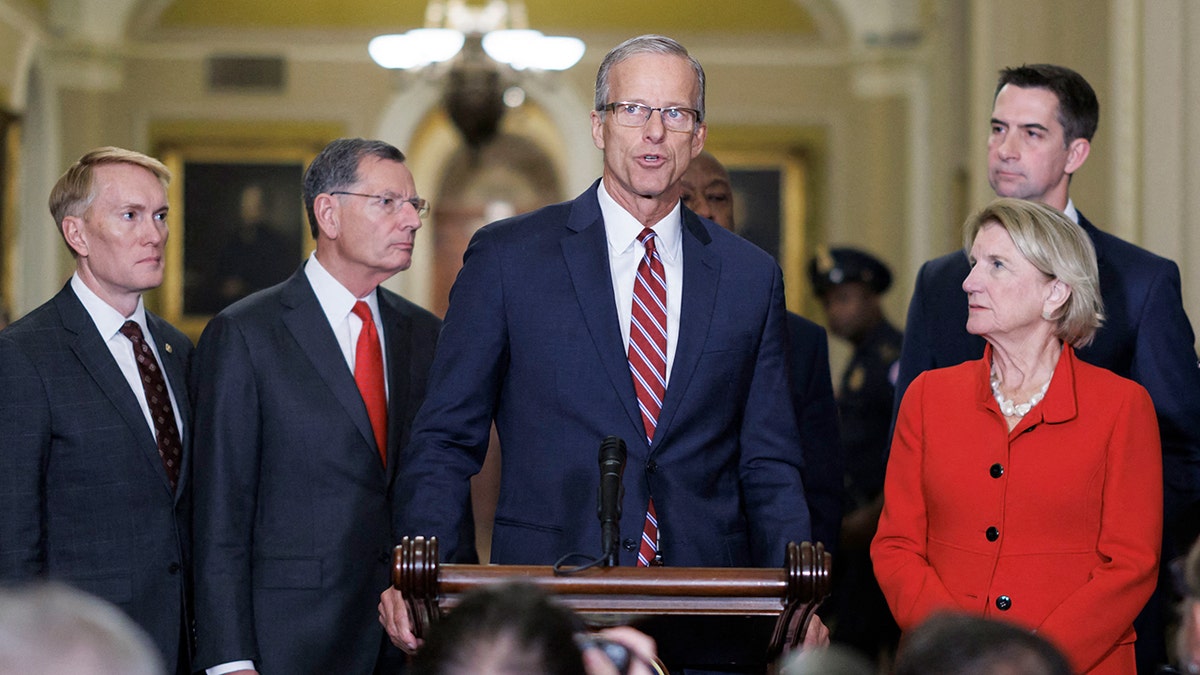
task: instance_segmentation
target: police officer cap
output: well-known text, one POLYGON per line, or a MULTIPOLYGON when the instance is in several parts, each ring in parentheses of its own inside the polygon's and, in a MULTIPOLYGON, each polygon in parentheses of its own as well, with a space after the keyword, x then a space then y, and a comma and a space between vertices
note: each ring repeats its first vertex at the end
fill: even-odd
POLYGON ((885 264, 870 254, 854 248, 830 248, 820 247, 816 255, 810 260, 809 273, 812 284, 817 295, 823 297, 834 285, 856 281, 864 283, 877 294, 881 294, 891 286, 892 274, 885 264))

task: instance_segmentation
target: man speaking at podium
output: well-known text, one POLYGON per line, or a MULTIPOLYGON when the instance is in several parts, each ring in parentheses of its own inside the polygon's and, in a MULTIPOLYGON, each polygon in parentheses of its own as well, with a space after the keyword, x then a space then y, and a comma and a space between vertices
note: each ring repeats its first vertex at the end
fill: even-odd
MULTIPOLYGON (((600 65, 591 120, 594 144, 603 151, 603 178, 576 199, 484 227, 473 237, 451 295, 425 401, 401 461, 396 517, 401 534, 438 537, 441 557, 453 563, 470 558, 474 543, 459 536, 470 510, 469 477, 481 469, 493 419, 503 448, 500 492, 491 547, 492 563, 549 565, 569 552, 600 552, 600 527, 596 515, 597 451, 603 438, 614 434, 627 442, 619 558, 621 565, 772 567, 784 565, 786 543, 810 539, 810 522, 800 475, 803 456, 787 380, 784 292, 780 267, 762 250, 681 206, 681 177, 705 141, 703 69, 678 42, 659 36, 641 36, 612 49, 600 65)), ((395 590, 382 596, 383 622, 396 643, 410 649, 417 646, 395 590)))

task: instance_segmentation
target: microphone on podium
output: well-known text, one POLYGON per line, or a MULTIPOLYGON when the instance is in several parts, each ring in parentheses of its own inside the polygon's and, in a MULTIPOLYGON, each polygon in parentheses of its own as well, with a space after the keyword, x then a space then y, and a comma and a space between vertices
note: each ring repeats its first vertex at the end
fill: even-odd
POLYGON ((618 554, 620 534, 619 523, 621 516, 623 493, 622 477, 627 455, 626 443, 620 437, 608 436, 602 441, 599 451, 600 479, 598 497, 598 515, 601 526, 601 535, 602 555, 605 566, 619 566, 618 554))

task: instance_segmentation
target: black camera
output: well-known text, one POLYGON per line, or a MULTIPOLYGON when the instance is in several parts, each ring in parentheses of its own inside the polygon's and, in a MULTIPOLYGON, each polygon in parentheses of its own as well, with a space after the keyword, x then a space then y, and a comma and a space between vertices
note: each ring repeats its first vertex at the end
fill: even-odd
POLYGON ((621 675, 627 675, 632 659, 631 651, 622 644, 609 640, 595 633, 577 633, 574 638, 581 651, 591 648, 599 649, 604 653, 621 675))

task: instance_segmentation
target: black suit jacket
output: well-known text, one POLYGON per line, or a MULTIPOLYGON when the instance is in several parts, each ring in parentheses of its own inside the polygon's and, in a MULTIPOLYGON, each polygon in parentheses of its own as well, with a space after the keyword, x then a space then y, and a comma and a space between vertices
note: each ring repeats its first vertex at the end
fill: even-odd
POLYGON ((834 554, 838 542, 844 507, 844 484, 845 459, 839 435, 837 403, 834 398, 828 352, 826 329, 790 311, 787 318, 790 347, 790 372, 793 405, 799 426, 804 453, 803 482, 812 524, 812 540, 824 543, 826 550, 834 554))
POLYGON ((391 551, 397 540, 392 525, 392 490, 399 448, 407 442, 412 417, 422 398, 440 324, 435 316, 385 289, 377 290, 387 354, 389 403, 388 462, 383 467, 363 401, 326 317, 301 267, 290 279, 229 306, 208 324, 198 344, 192 385, 196 410, 195 462, 198 666, 204 667, 251 658, 264 674, 372 674, 384 639, 376 610, 379 593, 390 584, 391 551))
MULTIPOLYGON (((1091 345, 1077 351, 1079 358, 1137 382, 1146 388, 1154 401, 1162 437, 1165 510, 1164 531, 1175 550, 1166 553, 1183 553, 1197 535, 1200 524, 1200 376, 1194 346, 1194 333, 1182 305, 1179 271, 1176 264, 1098 229, 1080 214, 1080 223, 1095 245, 1106 320, 1091 345)), ((907 386, 921 372, 982 357, 985 340, 966 332, 967 304, 961 286, 970 269, 964 252, 958 251, 927 262, 919 272, 907 319, 895 399, 897 408, 907 386)))
POLYGON ((52 299, 0 333, 0 578, 8 581, 46 578, 62 581, 114 603, 150 634, 174 674, 181 651, 181 626, 187 613, 191 479, 186 381, 191 342, 186 336, 149 312, 145 314, 166 376, 180 409, 185 447, 176 491, 171 490, 152 431, 131 388, 87 312, 68 284, 52 299))

